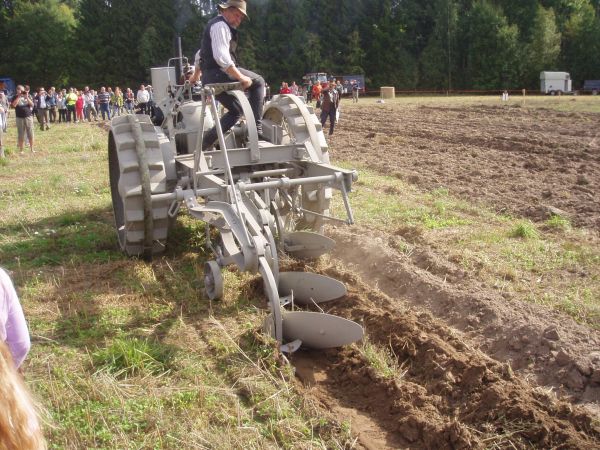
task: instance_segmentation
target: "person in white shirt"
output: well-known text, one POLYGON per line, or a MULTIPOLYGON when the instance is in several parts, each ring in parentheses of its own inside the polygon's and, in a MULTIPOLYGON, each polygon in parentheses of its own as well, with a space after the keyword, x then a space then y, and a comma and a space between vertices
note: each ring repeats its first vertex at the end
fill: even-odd
POLYGON ((93 92, 87 85, 84 90, 84 113, 87 120, 91 122, 93 116, 96 122, 98 120, 98 113, 96 109, 95 102, 95 98, 93 92))
MULTIPOLYGON (((249 100, 255 120, 258 134, 262 136, 262 126, 261 122, 265 91, 265 81, 260 75, 237 66, 237 58, 236 53, 238 41, 238 33, 237 29, 247 16, 246 7, 246 2, 242 0, 228 0, 225 4, 218 4, 221 14, 209 21, 203 33, 200 52, 200 66, 202 74, 202 84, 240 82, 243 89, 249 89, 249 100)), ((228 110, 220 119, 221 126, 224 132, 232 128, 242 115, 242 108, 236 98, 224 92, 214 97, 228 110)), ((206 149, 213 145, 217 139, 216 128, 212 127, 204 136, 201 148, 206 149)))
POLYGON ((5 154, 3 144, 3 136, 5 128, 5 110, 3 105, 0 101, 0 159, 5 158, 5 154))
POLYGON ((137 92, 137 97, 136 95, 138 105, 140 109, 140 113, 143 114, 147 114, 149 113, 148 108, 148 104, 150 100, 150 96, 148 91, 147 91, 145 86, 142 84, 137 92))

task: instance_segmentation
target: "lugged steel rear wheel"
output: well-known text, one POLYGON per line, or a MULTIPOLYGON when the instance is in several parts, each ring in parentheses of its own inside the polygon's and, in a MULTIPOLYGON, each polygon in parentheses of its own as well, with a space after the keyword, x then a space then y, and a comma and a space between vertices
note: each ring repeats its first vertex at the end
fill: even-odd
MULTIPOLYGON (((308 106, 298 97, 291 95, 280 95, 275 97, 265 107, 262 121, 264 129, 274 125, 283 129, 282 144, 294 143, 299 144, 309 143, 314 149, 314 154, 313 162, 329 163, 329 156, 328 147, 321 124, 312 107, 308 106)), ((321 233, 324 225, 323 215, 328 215, 330 202, 332 194, 331 188, 323 185, 311 184, 289 191, 290 199, 278 199, 278 205, 283 222, 289 224, 286 228, 290 231, 297 229, 308 229, 321 233), (296 217, 290 217, 289 214, 293 214, 294 207, 301 207, 304 211, 296 217), (289 200, 297 204, 291 206, 289 200), (310 210, 318 214, 313 215, 310 210)))
POLYGON ((109 136, 109 172, 115 224, 120 249, 130 256, 141 256, 149 258, 164 251, 169 230, 168 201, 152 202, 151 195, 167 193, 167 177, 158 135, 149 117, 144 115, 126 115, 113 119, 109 136))

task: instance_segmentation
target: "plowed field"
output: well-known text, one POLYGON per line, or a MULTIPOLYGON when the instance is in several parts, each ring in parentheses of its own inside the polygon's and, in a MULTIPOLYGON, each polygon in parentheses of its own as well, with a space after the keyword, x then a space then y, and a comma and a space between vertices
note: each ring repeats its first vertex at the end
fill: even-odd
MULTIPOLYGON (((322 353, 299 352, 291 357, 305 393, 339 419, 350 421, 358 448, 593 448, 600 446, 600 334, 598 328, 577 322, 565 314, 514 297, 507 301, 507 296, 468 273, 448 257, 443 246, 407 228, 389 232, 358 226, 330 228, 328 234, 336 240, 336 251, 320 271, 346 283, 350 294, 327 311, 363 323, 371 342, 389 350, 398 372, 388 378, 368 364, 362 354, 350 348, 322 353), (398 250, 397 240, 413 246, 409 254, 398 250)), ((556 213, 569 218, 574 225, 589 231, 589 239, 597 244, 600 227, 600 143, 597 139, 599 113, 568 113, 517 106, 465 106, 378 104, 372 101, 359 107, 344 102, 341 122, 329 140, 333 161, 341 159, 404 180, 424 191, 445 188, 453 195, 497 212, 541 222, 556 213)))

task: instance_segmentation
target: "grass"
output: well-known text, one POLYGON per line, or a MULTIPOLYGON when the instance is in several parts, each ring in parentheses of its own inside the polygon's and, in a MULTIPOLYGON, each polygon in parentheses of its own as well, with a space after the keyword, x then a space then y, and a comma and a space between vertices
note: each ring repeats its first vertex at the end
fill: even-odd
POLYGON ((141 338, 126 336, 125 337, 117 336, 108 346, 97 350, 92 354, 94 367, 98 371, 106 371, 112 374, 117 378, 126 378, 138 376, 157 375, 162 375, 168 373, 169 367, 169 361, 173 360, 172 350, 159 343, 153 342, 146 338, 141 338))
POLYGON ((539 239, 539 234, 533 223, 529 221, 521 221, 514 226, 509 233, 511 237, 517 238, 528 239, 539 239))
POLYGON ((45 132, 36 131, 36 155, 16 153, 14 127, 9 128, 6 144, 10 156, 0 165, 3 181, 0 191, 0 264, 11 271, 28 319, 33 344, 26 368, 26 379, 46 410, 48 443, 52 449, 191 448, 346 448, 353 439, 346 423, 337 421, 294 390, 291 368, 279 364, 273 342, 256 333, 262 323, 264 299, 258 295, 256 278, 225 269, 225 297, 220 303, 210 303, 202 293, 202 283, 196 275, 205 258, 203 225, 183 216, 172 230, 168 254, 151 264, 123 257, 117 245, 112 216, 107 166, 106 132, 97 126, 81 125, 57 125, 45 132))
POLYGON ((407 371, 398 363, 397 357, 394 353, 392 348, 382 347, 371 342, 367 335, 360 344, 355 344, 360 352, 371 367, 381 376, 386 379, 392 379, 401 380, 407 371))
MULTIPOLYGON (((525 98, 521 95, 512 95, 507 103, 501 102, 501 94, 488 96, 478 96, 466 95, 446 96, 440 95, 422 96, 404 95, 400 92, 395 99, 385 100, 385 105, 397 105, 401 107, 413 105, 433 105, 437 107, 462 107, 472 105, 502 106, 508 108, 550 109, 567 113, 600 113, 600 98, 597 96, 563 96, 557 97, 527 94, 525 98)), ((376 99, 367 97, 360 100, 363 103, 373 103, 376 99)))
POLYGON ((570 220, 559 215, 552 215, 545 223, 548 228, 557 230, 562 231, 567 231, 571 230, 571 225, 570 220))
POLYGON ((470 223, 470 219, 467 214, 463 214, 460 210, 471 209, 465 202, 452 198, 445 190, 437 190, 425 195, 420 194, 414 187, 394 177, 377 174, 361 166, 359 179, 352 194, 352 205, 357 223, 369 225, 388 227, 402 223, 407 226, 416 226, 429 230, 455 228, 460 228, 470 223))

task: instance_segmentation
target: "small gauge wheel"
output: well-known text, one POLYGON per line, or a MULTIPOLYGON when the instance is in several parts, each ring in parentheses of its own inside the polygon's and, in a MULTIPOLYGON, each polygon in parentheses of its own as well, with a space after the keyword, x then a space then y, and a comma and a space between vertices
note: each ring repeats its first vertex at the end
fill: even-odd
POLYGON ((217 300, 223 298, 223 279, 220 266, 218 265, 216 261, 212 260, 205 263, 204 268, 204 282, 205 290, 206 294, 210 300, 217 300))

